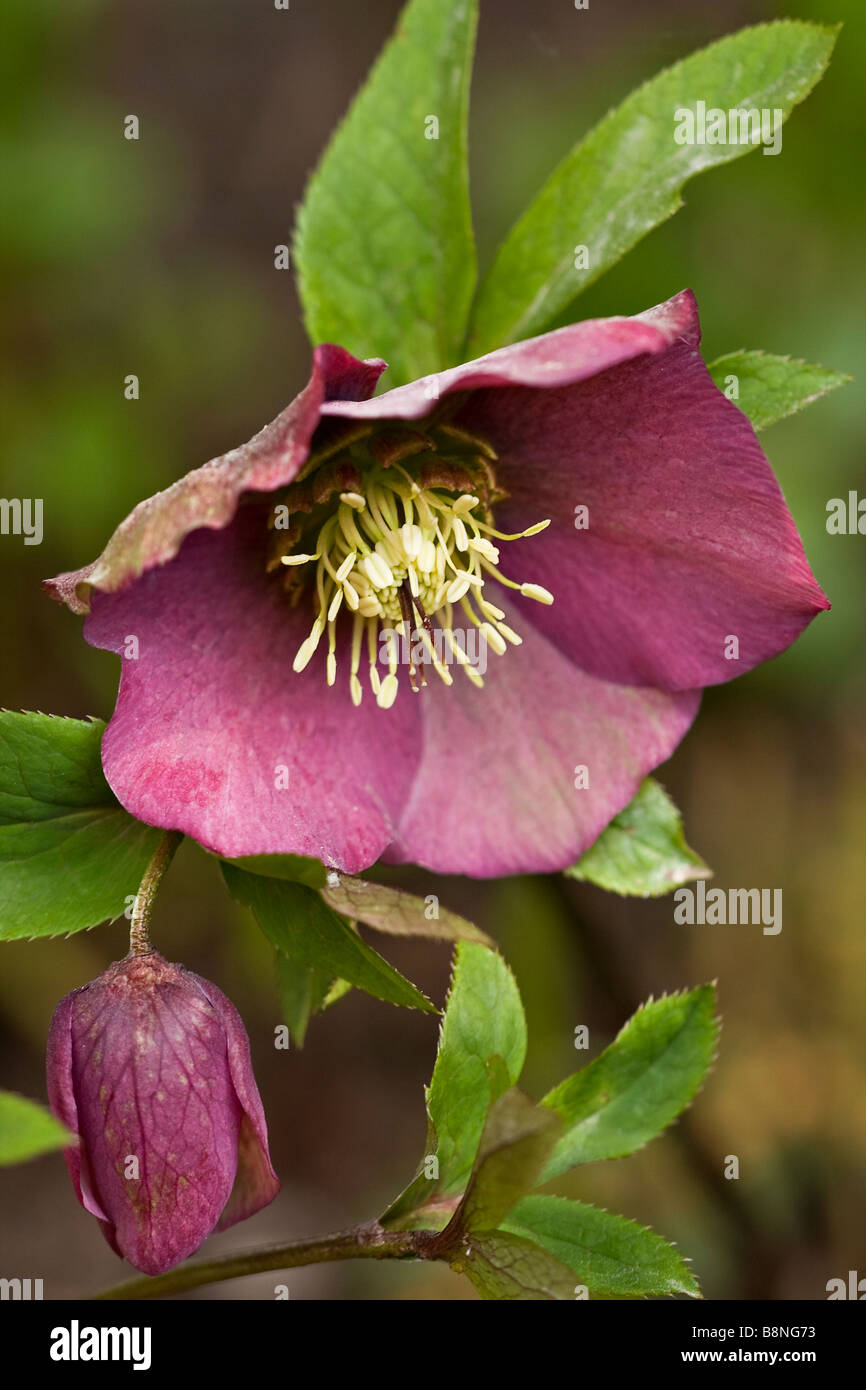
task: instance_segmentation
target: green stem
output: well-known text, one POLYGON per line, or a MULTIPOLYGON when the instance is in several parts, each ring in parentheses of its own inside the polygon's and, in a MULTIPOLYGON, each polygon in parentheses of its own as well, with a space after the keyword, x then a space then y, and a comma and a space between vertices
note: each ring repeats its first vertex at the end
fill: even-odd
POLYGON ((386 1232, 375 1221, 352 1229, 318 1238, 241 1253, 219 1259, 181 1266, 162 1275, 136 1279, 93 1296, 100 1300, 141 1300, 176 1294, 192 1288, 262 1272, 358 1258, 378 1259, 423 1258, 424 1232, 386 1232))
POLYGON ((149 937, 149 923, 154 901, 162 879, 183 837, 182 833, 170 830, 162 838, 146 870, 133 903, 130 918, 130 955, 146 955, 152 950, 149 937))

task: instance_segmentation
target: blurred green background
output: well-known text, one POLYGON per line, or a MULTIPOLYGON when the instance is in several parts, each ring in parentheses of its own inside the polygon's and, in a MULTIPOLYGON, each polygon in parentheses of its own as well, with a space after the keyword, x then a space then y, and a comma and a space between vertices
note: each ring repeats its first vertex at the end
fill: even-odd
MULTIPOLYGON (((683 1247, 710 1298, 823 1299, 827 1279, 866 1268, 866 1038, 864 632, 864 538, 826 535, 826 500, 864 489, 861 383, 866 378, 864 204, 866 14, 858 0, 599 3, 577 12, 568 0, 484 0, 473 103, 473 192, 482 265, 525 202, 581 132, 657 68, 744 24, 786 15, 846 22, 828 76, 786 125, 780 157, 748 156, 687 186, 685 208, 582 297, 573 316, 635 312, 691 285, 701 306, 706 359, 742 346, 796 355, 850 372, 856 382, 762 436, 832 607, 782 659, 707 696, 697 726, 662 774, 720 885, 782 887, 785 928, 774 938, 753 927, 675 927, 670 902, 621 901, 589 888, 531 879, 485 884, 396 876, 472 916, 497 936, 516 971, 530 1018, 529 1088, 539 1094, 588 1057, 572 1047, 574 1026, 588 1023, 594 1056, 644 997, 717 977, 724 1023, 719 1062, 688 1120, 633 1158, 580 1170, 562 1189, 650 1224, 683 1247), (726 1154, 740 1156, 739 1182, 721 1177, 726 1154)), ((91 560, 135 501, 251 435, 304 383, 309 358, 291 274, 273 269, 274 245, 286 241, 305 177, 397 16, 398 0, 293 0, 287 12, 243 1, 13 0, 0 65, 4 183, 0 244, 5 279, 2 496, 44 497, 46 538, 40 548, 0 539, 3 705, 75 715, 111 714, 117 659, 83 645, 78 621, 40 595, 40 578, 91 560), (138 143, 121 138, 126 113, 141 119, 138 143), (123 399, 125 374, 141 377, 140 401, 123 399)), ((213 862, 187 844, 166 884, 154 928, 160 949, 223 986, 246 1018, 284 1190, 275 1206, 207 1245, 211 1253, 316 1233, 371 1217, 409 1179, 424 1142, 422 1088, 435 1056, 436 1022, 354 994, 312 1025, 304 1052, 273 1050, 278 1012, 268 948, 223 891, 213 862)), ((45 1278, 46 1297, 77 1296, 125 1275, 74 1198, 60 1156, 48 1156, 0 1177, 0 1273, 45 1278)), ((122 924, 63 941, 4 945, 0 954, 0 1084, 42 1098, 44 1033, 56 1001, 126 951, 122 924)), ((474 1297, 447 1269, 361 1264, 292 1273, 291 1297, 425 1299, 474 1297)), ((448 954, 433 946, 387 944, 392 960, 441 1001, 447 982, 448 954)), ((206 1289, 202 1297, 273 1297, 274 1275, 206 1289)))

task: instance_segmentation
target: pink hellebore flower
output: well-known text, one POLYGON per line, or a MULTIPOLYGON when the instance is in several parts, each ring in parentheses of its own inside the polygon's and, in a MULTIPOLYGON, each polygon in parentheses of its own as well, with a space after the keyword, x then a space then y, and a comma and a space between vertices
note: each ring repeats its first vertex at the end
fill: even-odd
POLYGON ((274 1199, 280 1186, 269 1159, 265 1117, 252 1070, 247 1034, 234 1006, 214 985, 151 951, 113 964, 102 976, 65 997, 54 1012, 48 1039, 47 1076, 49 1099, 55 1115, 79 1137, 79 1145, 64 1152, 80 1203, 98 1219, 105 1237, 114 1250, 147 1275, 165 1272, 194 1252, 214 1229, 222 1230, 256 1212, 274 1199))
POLYGON ((51 593, 88 617, 86 640, 124 656, 118 703, 103 743, 104 772, 121 802, 141 820, 182 830, 225 857, 292 852, 353 873, 382 858, 477 876, 561 869, 575 861, 678 743, 695 717, 702 686, 727 680, 784 650, 827 602, 812 574, 777 482, 745 416, 715 387, 698 352, 699 330, 694 297, 687 291, 642 314, 576 323, 372 398, 384 362, 359 361, 337 346, 316 348, 310 383, 282 414, 247 444, 197 469, 133 510, 93 565, 47 582, 51 593))

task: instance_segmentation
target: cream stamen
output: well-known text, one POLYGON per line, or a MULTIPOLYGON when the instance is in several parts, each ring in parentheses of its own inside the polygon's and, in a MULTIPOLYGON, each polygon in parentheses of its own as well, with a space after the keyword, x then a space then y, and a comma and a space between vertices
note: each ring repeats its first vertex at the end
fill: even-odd
MULTIPOLYGON (((408 653, 410 684, 415 691, 426 684, 425 667, 429 663, 447 686, 453 684, 450 666, 457 663, 478 688, 485 682, 452 626, 456 604, 494 653, 501 655, 523 640, 505 620, 506 613, 483 594, 487 578, 542 604, 553 603, 553 595, 541 585, 507 579, 498 568, 500 549, 493 541, 506 542, 536 535, 550 523, 544 520, 516 534, 501 533, 492 524, 491 511, 474 490, 450 494, 445 486, 422 487, 399 462, 388 468, 358 466, 359 489, 339 492, 335 509, 318 526, 314 550, 283 553, 278 562, 295 571, 311 564, 317 612, 311 630, 294 655, 293 668, 297 673, 307 668, 327 629, 325 672, 328 685, 335 685, 337 670, 337 621, 344 604, 352 619, 349 683, 352 704, 359 706, 364 693, 359 674, 365 631, 369 685, 380 709, 389 709, 399 694, 398 652, 408 653), (386 654, 379 651, 379 638, 386 629, 394 633, 386 654), (417 666, 419 637, 426 658, 417 666)), ((465 431, 440 427, 466 448, 474 445, 477 466, 468 476, 492 476, 488 460, 496 457, 491 449, 465 431)), ((285 582, 296 602, 299 581, 287 575, 285 582)), ((448 460, 460 468, 460 457, 448 460)))

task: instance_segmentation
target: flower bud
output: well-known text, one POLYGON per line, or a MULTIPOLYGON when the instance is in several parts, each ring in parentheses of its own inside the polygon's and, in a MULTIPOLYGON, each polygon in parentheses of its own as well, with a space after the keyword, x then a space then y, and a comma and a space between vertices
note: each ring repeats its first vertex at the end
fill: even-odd
POLYGON ((253 1074, 247 1034, 235 1008, 216 986, 153 951, 114 963, 102 976, 65 997, 56 1008, 50 1027, 47 1052, 47 1093, 55 1115, 79 1137, 79 1145, 64 1152, 79 1202, 98 1219, 109 1245, 147 1275, 165 1272, 194 1252, 210 1233, 248 1217, 272 1201, 280 1187, 269 1158, 264 1112, 253 1074))

